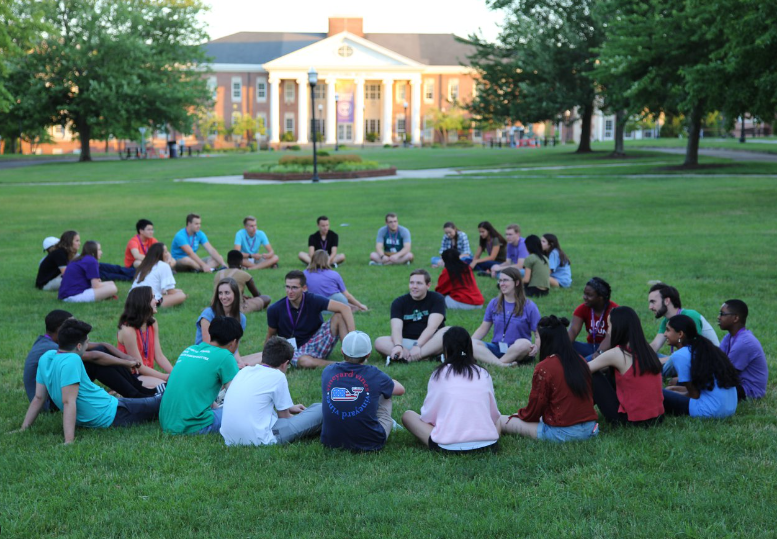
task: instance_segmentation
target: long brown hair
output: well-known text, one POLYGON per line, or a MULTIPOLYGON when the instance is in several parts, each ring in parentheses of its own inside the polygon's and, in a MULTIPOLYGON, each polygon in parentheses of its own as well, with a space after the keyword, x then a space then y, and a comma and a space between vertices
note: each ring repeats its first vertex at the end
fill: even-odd
POLYGON ((73 244, 75 237, 79 235, 78 231, 72 230, 68 230, 62 234, 56 248, 64 248, 67 252, 69 260, 72 260, 77 254, 77 250, 75 250, 73 244))
POLYGON ((136 281, 139 283, 143 282, 156 264, 163 260, 165 245, 161 242, 157 242, 149 248, 147 254, 141 262, 137 269, 136 276, 136 281))
POLYGON ((123 313, 120 317, 118 324, 119 330, 125 325, 136 329, 140 329, 145 324, 149 326, 153 325, 155 321, 151 304, 153 297, 153 292, 150 286, 139 286, 130 290, 126 299, 123 313))
POLYGON ((228 316, 235 319, 240 320, 240 313, 241 297, 238 283, 233 279, 228 277, 220 280, 215 289, 211 307, 216 316, 228 316), (218 297, 218 290, 223 283, 229 285, 233 293, 234 299, 229 313, 225 313, 222 305, 218 297))
MULTIPOLYGON (((513 267, 509 267, 501 271, 501 275, 505 275, 514 281, 515 285, 515 292, 514 290, 515 302, 513 315, 518 317, 522 316, 526 298, 524 291, 522 279, 519 270, 513 267)), ((508 300, 500 290, 500 291, 495 312, 500 313, 503 311, 503 303, 508 300)))

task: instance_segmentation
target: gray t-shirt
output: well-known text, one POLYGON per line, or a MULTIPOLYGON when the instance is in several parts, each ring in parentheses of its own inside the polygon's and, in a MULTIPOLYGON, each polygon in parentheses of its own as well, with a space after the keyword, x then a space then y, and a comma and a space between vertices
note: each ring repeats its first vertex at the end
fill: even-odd
POLYGON ((406 243, 411 243, 411 235, 408 229, 400 225, 398 228, 397 232, 391 232, 385 224, 378 231, 376 239, 376 243, 383 243, 385 253, 395 253, 401 251, 406 243))
MULTIPOLYGON (((25 389, 29 402, 34 398, 36 391, 36 378, 39 361, 42 355, 49 351, 58 349, 58 345, 49 337, 45 335, 41 335, 36 340, 27 356, 25 361, 23 379, 25 389)), ((43 410, 49 410, 51 401, 48 398, 43 407, 43 410)))

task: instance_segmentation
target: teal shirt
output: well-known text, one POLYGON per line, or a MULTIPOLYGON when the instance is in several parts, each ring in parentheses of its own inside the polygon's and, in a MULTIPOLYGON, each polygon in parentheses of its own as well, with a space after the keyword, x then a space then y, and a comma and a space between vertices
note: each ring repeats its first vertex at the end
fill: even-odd
POLYGON ((118 400, 90 380, 85 370, 81 357, 74 353, 59 353, 55 350, 48 351, 40 358, 35 382, 45 385, 52 400, 59 408, 63 410, 62 387, 78 384, 79 388, 76 404, 76 424, 83 427, 100 428, 110 427, 114 420, 118 404, 118 400))

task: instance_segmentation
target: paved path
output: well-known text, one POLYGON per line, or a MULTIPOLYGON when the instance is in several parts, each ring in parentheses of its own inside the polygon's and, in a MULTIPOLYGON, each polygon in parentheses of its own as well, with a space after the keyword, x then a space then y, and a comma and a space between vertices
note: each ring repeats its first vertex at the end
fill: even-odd
MULTIPOLYGON (((736 150, 709 148, 699 150, 699 154, 704 156, 725 158, 730 159, 736 162, 777 162, 777 154, 742 150, 736 150)), ((648 147, 638 147, 637 149, 671 154, 684 155, 686 151, 685 148, 670 148, 648 147)))

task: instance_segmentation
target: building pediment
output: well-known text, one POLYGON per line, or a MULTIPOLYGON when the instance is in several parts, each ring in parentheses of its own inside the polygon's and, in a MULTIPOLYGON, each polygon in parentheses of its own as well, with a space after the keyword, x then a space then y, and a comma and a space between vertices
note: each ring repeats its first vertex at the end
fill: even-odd
POLYGON ((314 67, 320 72, 324 70, 338 71, 369 70, 385 70, 422 71, 425 66, 420 63, 346 31, 337 34, 264 64, 264 68, 269 71, 299 71, 306 72, 310 67, 314 67))

